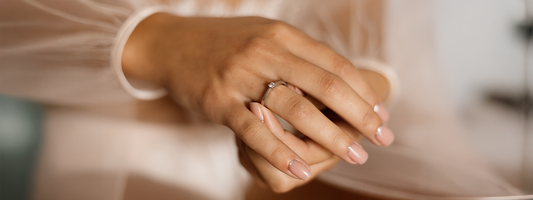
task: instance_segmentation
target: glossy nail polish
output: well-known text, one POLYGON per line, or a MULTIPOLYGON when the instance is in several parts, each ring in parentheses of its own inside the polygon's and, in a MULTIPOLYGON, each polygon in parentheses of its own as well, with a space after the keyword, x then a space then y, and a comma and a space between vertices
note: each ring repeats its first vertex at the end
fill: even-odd
POLYGON ((292 160, 289 165, 289 170, 293 175, 302 180, 308 180, 311 174, 309 167, 301 162, 297 160, 292 160))
POLYGON ((358 164, 362 164, 366 162, 368 158, 368 154, 367 153, 358 143, 354 142, 348 147, 348 155, 350 159, 354 162, 358 164))
POLYGON ((273 113, 267 108, 259 104, 258 105, 264 117, 264 122, 267 126, 272 132, 272 133, 278 137, 283 137, 282 135, 284 134, 284 130, 283 128, 273 113))
POLYGON ((291 84, 287 84, 289 85, 287 87, 297 93, 301 96, 304 96, 304 94, 302 90, 295 86, 291 84))
POLYGON ((299 88, 295 86, 295 92, 302 96, 304 96, 304 95, 303 91, 299 88))
POLYGON ((376 139, 384 146, 389 146, 394 140, 394 135, 390 129, 385 125, 381 125, 376 132, 376 139))
POLYGON ((253 113, 260 119, 261 119, 262 122, 264 122, 264 117, 262 112, 259 106, 259 103, 255 102, 251 102, 250 105, 250 109, 252 112, 253 113))
POLYGON ((374 110, 382 120, 383 121, 388 121, 389 117, 389 115, 386 109, 383 105, 384 104, 379 103, 374 106, 374 110))

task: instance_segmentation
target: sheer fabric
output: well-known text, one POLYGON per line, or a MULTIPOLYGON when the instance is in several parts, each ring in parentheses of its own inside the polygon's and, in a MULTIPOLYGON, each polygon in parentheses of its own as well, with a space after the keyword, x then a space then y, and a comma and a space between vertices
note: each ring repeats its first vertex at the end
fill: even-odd
POLYGON ((125 92, 117 80, 116 75, 109 67, 111 48, 117 32, 124 21, 135 11, 148 6, 148 2, 140 1, 57 1, 9 0, 0 2, 0 60, 1 64, 0 83, 0 92, 8 94, 23 97, 50 104, 69 105, 80 105, 99 104, 103 102, 117 102, 133 100, 131 96, 125 92))
MULTIPOLYGON (((296 1, 286 2, 278 0, 270 1, 244 1, 233 8, 222 1, 179 1, 160 2, 147 0, 121 1, 95 1, 81 0, 64 2, 56 0, 25 0, 21 1, 7 0, 1 3, 1 36, 5 39, 0 40, 2 69, 0 89, 3 93, 29 98, 48 103, 70 105, 99 104, 103 102, 117 102, 131 100, 132 95, 140 99, 155 99, 164 95, 163 92, 134 80, 126 81, 120 69, 116 75, 109 67, 120 68, 121 49, 137 23, 154 12, 171 12, 183 16, 204 16, 223 17, 255 15, 287 21, 296 26, 306 30, 316 38, 320 38, 331 44, 333 48, 345 56, 347 53, 358 54, 360 49, 346 47, 343 42, 348 42, 336 26, 334 20, 328 10, 309 3, 296 1), (313 18, 303 18, 302 12, 310 12, 314 14, 305 16, 313 18), (127 95, 119 86, 120 81, 130 95, 127 95), (26 82, 30 84, 11 84, 18 81, 26 82), (331 33, 323 32, 324 25, 331 33), (150 90, 155 94, 145 94, 150 90), (62 73, 58 79, 57 73, 62 73), (320 24, 316 21, 326 23, 320 24)), ((376 45, 369 44, 370 54, 377 54, 376 45)), ((336 6, 341 1, 322 6, 336 6)), ((357 40, 352 40, 353 46, 359 46, 357 40)), ((369 42, 376 42, 374 38, 369 38, 369 42)))
POLYGON ((447 102, 438 91, 431 65, 434 65, 430 34, 430 4, 417 1, 390 2, 408 7, 387 11, 389 23, 385 26, 393 31, 386 35, 387 45, 385 56, 379 37, 380 28, 366 18, 361 5, 368 1, 290 1, 276 0, 268 1, 254 0, 231 3, 223 1, 178 1, 120 0, 100 1, 78 0, 74 1, 48 0, 0 0, 0 92, 49 104, 46 124, 44 145, 35 185, 34 199, 121 199, 134 176, 143 176, 173 186, 185 196, 197 199, 240 199, 249 181, 247 173, 239 164, 231 131, 225 127, 195 120, 187 110, 182 108, 168 109, 171 104, 164 99, 151 102, 143 102, 136 99, 154 99, 161 96, 160 90, 122 78, 121 70, 116 70, 121 41, 127 40, 127 30, 135 27, 137 21, 151 9, 165 7, 165 11, 184 16, 206 16, 223 17, 255 15, 286 21, 354 61, 361 59, 387 60, 399 72, 400 82, 405 88, 392 115, 390 127, 395 130, 397 141, 391 148, 380 148, 364 145, 371 157, 368 164, 354 167, 342 164, 321 176, 324 180, 355 191, 391 198, 405 197, 470 196, 505 195, 521 194, 516 188, 492 173, 469 146, 455 122, 447 102), (143 91, 153 94, 142 97, 134 91, 143 91))

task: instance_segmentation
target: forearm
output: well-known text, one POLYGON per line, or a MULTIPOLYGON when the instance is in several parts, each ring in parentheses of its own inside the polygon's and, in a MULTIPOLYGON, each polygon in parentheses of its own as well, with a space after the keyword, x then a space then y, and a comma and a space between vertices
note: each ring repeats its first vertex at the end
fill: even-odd
POLYGON ((157 61, 165 62, 169 58, 161 58, 169 53, 161 50, 161 41, 157 38, 166 37, 182 37, 179 35, 167 35, 171 31, 167 28, 176 26, 179 21, 180 17, 165 13, 157 13, 145 19, 140 23, 137 26, 130 36, 124 48, 123 54, 121 58, 123 71, 128 79, 135 79, 153 83, 163 86, 164 78, 163 70, 158 68, 165 66, 164 64, 157 61), (171 25, 170 23, 175 23, 171 25))

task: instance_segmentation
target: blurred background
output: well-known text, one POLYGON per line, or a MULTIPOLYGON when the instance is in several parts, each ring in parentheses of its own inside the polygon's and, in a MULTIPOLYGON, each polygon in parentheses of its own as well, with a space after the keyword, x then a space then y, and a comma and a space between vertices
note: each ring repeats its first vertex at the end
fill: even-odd
POLYGON ((23 100, 1 95, 0 96, 0 199, 5 200, 17 200, 28 199, 28 192, 31 186, 31 182, 34 168, 37 162, 39 145, 41 140, 41 135, 43 115, 43 109, 41 105, 23 100))
MULTIPOLYGON (((439 71, 455 110, 459 114, 463 126, 468 132, 471 140, 499 174, 511 183, 529 193, 533 193, 533 126, 531 112, 531 94, 533 86, 532 50, 529 40, 533 31, 532 2, 525 0, 436 0, 434 4, 436 47, 439 71)), ((6 96, 0 96, 0 199, 10 200, 27 199, 27 190, 31 187, 32 167, 36 164, 39 149, 41 124, 43 117, 43 108, 38 104, 6 96)))
POLYGON ((497 172, 514 185, 524 189, 529 193, 533 193, 533 130, 530 113, 533 70, 531 63, 532 54, 531 45, 529 41, 532 33, 531 20, 531 7, 532 1, 520 0, 437 0, 435 4, 435 35, 438 66, 442 78, 447 87, 449 95, 456 111, 460 115, 462 124, 469 134, 471 140, 497 172))

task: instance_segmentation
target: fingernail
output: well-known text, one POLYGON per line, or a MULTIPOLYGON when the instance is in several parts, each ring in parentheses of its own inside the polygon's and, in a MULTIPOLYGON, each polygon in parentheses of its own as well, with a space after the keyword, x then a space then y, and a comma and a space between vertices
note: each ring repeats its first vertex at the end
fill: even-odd
POLYGON ((374 106, 374 110, 382 120, 383 121, 388 121, 389 117, 389 115, 386 109, 383 105, 384 104, 379 103, 374 106))
POLYGON ((362 164, 366 162, 368 158, 368 154, 358 143, 354 142, 348 147, 348 155, 352 161, 358 164, 362 164))
POLYGON ((308 180, 311 174, 308 166, 297 160, 292 160, 289 165, 289 171, 298 178, 305 181, 306 180, 308 180))
POLYGON ((284 135, 284 130, 274 114, 267 108, 259 104, 258 105, 258 106, 262 112, 264 117, 264 122, 267 126, 272 132, 274 134, 278 137, 282 137, 283 133, 284 135))
POLYGON ((376 139, 384 146, 389 146, 394 140, 394 135, 390 129, 385 125, 381 125, 378 129, 376 133, 376 139))
POLYGON ((295 86, 291 84, 288 84, 288 87, 292 90, 300 95, 300 96, 304 96, 304 94, 302 90, 295 86))
POLYGON ((304 96, 304 95, 303 91, 299 88, 295 86, 295 93, 296 91, 299 95, 304 96))
POLYGON ((250 105, 250 109, 252 112, 253 113, 260 119, 261 119, 262 122, 264 122, 264 117, 261 110, 259 106, 259 103, 255 102, 251 102, 250 105))

